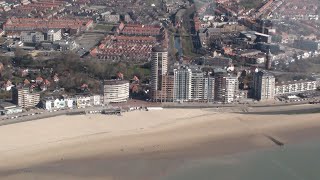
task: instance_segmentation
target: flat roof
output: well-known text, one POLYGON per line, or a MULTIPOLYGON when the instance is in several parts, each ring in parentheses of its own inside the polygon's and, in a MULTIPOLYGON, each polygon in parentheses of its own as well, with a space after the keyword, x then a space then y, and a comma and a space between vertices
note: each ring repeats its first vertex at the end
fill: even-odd
POLYGON ((0 107, 4 109, 13 108, 17 107, 18 106, 14 104, 9 102, 1 102, 0 105, 0 107))
POLYGON ((129 81, 125 80, 104 80, 104 85, 117 85, 129 83, 129 81))

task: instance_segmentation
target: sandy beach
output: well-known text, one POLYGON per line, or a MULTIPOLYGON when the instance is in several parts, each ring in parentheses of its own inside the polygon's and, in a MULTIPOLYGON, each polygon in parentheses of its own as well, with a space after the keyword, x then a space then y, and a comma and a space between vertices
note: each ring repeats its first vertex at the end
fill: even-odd
MULTIPOLYGON (((78 179, 124 179, 159 179, 183 163, 185 159, 200 157, 212 157, 267 148, 277 148, 276 144, 266 137, 272 137, 286 144, 297 143, 307 139, 320 137, 320 114, 316 113, 302 114, 279 113, 275 114, 262 113, 272 111, 265 108, 250 109, 252 113, 234 112, 228 112, 217 109, 168 109, 153 111, 137 111, 125 113, 121 116, 89 115, 62 116, 2 126, 0 126, 0 179, 14 180, 19 179, 78 179), (145 168, 147 172, 140 171, 145 168)), ((308 105, 291 107, 293 111, 303 108, 308 108, 308 105)))

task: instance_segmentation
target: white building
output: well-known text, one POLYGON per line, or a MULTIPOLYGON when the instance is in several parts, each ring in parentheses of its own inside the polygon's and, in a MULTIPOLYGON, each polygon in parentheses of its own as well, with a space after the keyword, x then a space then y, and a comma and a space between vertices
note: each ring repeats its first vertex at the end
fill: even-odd
POLYGON ((50 29, 52 30, 48 30, 47 33, 47 41, 48 41, 52 42, 57 41, 62 39, 62 36, 61 29, 55 29, 57 30, 50 29))
POLYGON ((50 111, 51 110, 57 109, 73 108, 74 106, 74 99, 66 98, 54 98, 50 97, 52 98, 47 98, 42 100, 41 102, 42 108, 43 108, 50 111))
POLYGON ((129 81, 121 80, 105 80, 103 85, 104 103, 105 104, 114 103, 125 102, 128 100, 129 96, 129 81))
POLYGON ((274 91, 275 95, 279 95, 290 94, 300 93, 302 92, 316 90, 317 88, 317 81, 305 81, 301 80, 303 81, 291 81, 284 83, 278 83, 275 85, 275 89, 274 91))
POLYGON ((75 99, 76 103, 76 107, 79 108, 84 108, 88 107, 93 106, 91 99, 91 97, 89 96, 76 96, 75 99))
POLYGON ((42 101, 42 107, 47 110, 52 110, 56 109, 56 110, 60 109, 64 109, 66 108, 70 109, 77 108, 84 108, 89 107, 102 105, 101 100, 101 96, 99 95, 93 95, 85 96, 77 95, 79 96, 64 98, 47 98, 43 100, 42 101))

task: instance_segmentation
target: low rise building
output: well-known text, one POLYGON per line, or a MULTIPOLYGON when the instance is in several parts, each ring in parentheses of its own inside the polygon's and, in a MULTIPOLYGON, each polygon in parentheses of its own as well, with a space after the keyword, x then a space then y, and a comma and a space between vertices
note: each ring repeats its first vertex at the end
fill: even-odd
POLYGON ((276 84, 275 87, 275 95, 280 95, 291 94, 300 93, 302 92, 316 90, 317 88, 317 81, 303 80, 299 81, 295 81, 281 82, 276 84))
POLYGON ((109 23, 116 23, 120 21, 120 14, 118 14, 114 12, 106 12, 102 14, 104 20, 109 23))
POLYGON ((45 40, 45 37, 43 33, 41 32, 21 32, 20 38, 21 36, 21 41, 25 43, 37 43, 41 42, 45 40))
POLYGON ((23 112, 22 108, 14 104, 7 102, 1 102, 0 105, 0 112, 2 115, 6 115, 19 113, 23 112))
POLYGON ((47 36, 46 40, 52 42, 57 41, 62 39, 62 34, 61 29, 52 29, 48 31, 47 32, 47 36))

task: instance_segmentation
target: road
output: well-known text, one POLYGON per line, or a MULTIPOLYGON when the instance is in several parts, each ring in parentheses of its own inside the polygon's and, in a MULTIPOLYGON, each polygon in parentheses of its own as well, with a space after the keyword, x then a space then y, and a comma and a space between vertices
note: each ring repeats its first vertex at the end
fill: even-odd
POLYGON ((109 106, 98 106, 96 107, 92 107, 75 109, 61 110, 54 111, 50 112, 46 110, 42 109, 32 110, 27 112, 16 114, 9 115, 0 117, 0 126, 5 125, 23 122, 27 121, 38 120, 46 118, 64 115, 66 115, 69 113, 78 113, 92 111, 101 111, 105 109, 109 109, 113 107, 109 106))

